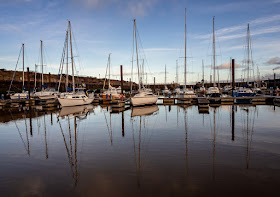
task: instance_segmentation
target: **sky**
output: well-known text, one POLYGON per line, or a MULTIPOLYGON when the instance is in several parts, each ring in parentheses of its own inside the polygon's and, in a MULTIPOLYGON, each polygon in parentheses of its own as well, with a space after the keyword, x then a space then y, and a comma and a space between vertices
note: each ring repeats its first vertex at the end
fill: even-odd
MULTIPOLYGON (((252 59, 254 63, 250 70, 251 77, 256 76, 258 68, 262 78, 272 77, 273 71, 280 75, 280 0, 249 0, 245 1, 239 0, 153 0, 0 0, 0 67, 9 70, 14 70, 16 65, 22 43, 25 43, 25 66, 29 66, 31 71, 35 69, 35 64, 40 64, 40 40, 43 41, 44 72, 58 73, 68 21, 72 23, 74 56, 77 74, 84 76, 104 77, 109 53, 111 53, 111 78, 120 79, 120 65, 124 66, 124 80, 130 80, 133 49, 133 19, 136 19, 140 60, 144 59, 145 70, 148 83, 153 83, 153 78, 156 77, 156 83, 164 83, 165 64, 167 71, 167 84, 176 81, 176 60, 178 60, 178 73, 179 83, 184 84, 184 56, 185 22, 185 7, 187 11, 187 83, 192 84, 202 79, 202 61, 204 61, 204 68, 205 80, 209 82, 213 64, 212 38, 213 18, 215 16, 216 52, 216 64, 220 81, 230 80, 229 66, 230 58, 234 58, 236 63, 236 78, 240 79, 247 72, 244 62, 246 58, 246 44, 247 24, 250 24, 252 59)), ((17 70, 22 71, 21 57, 17 70)), ((134 61, 134 73, 136 73, 136 62, 134 61)), ((135 74, 132 79, 138 83, 135 74)))

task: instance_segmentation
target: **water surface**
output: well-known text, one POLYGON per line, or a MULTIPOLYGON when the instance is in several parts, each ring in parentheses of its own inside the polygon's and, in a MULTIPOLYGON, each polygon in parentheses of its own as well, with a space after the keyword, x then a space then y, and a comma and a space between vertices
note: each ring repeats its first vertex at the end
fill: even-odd
POLYGON ((0 196, 134 196, 271 196, 277 194, 280 180, 280 107, 263 105, 255 106, 236 106, 226 105, 214 107, 210 107, 208 111, 200 111, 197 106, 150 106, 143 108, 128 109, 119 113, 107 107, 89 105, 85 107, 66 108, 60 111, 56 109, 45 111, 41 109, 29 111, 1 111, 0 126, 0 196))

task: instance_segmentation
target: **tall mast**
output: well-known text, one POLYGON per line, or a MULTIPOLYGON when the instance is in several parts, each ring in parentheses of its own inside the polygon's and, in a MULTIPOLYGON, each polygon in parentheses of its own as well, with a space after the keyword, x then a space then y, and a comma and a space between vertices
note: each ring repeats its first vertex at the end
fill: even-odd
POLYGON ((176 84, 178 84, 178 60, 176 60, 176 84))
POLYGON ((247 67, 247 85, 249 82, 249 76, 250 62, 250 51, 249 53, 250 47, 250 34, 249 25, 248 23, 247 34, 247 45, 248 43, 247 50, 248 55, 247 53, 248 56, 247 67))
POLYGON ((140 76, 139 67, 138 52, 137 45, 137 41, 136 30, 137 32, 136 25, 136 21, 134 18, 134 25, 135 35, 135 39, 136 51, 137 61, 138 75, 139 82, 138 87, 139 85, 139 91, 141 87, 140 80, 140 76))
POLYGON ((69 78, 68 69, 68 60, 69 56, 68 55, 68 29, 66 32, 66 85, 65 83, 66 92, 68 92, 68 87, 69 81, 68 83, 69 78))
POLYGON ((203 88, 204 86, 204 61, 202 59, 202 83, 203 81, 202 86, 203 88))
POLYGON ((166 84, 166 63, 165 65, 165 86, 166 84))
POLYGON ((110 82, 110 57, 111 53, 110 52, 108 60, 109 74, 108 84, 108 88, 109 90, 110 82))
POLYGON ((186 23, 186 18, 187 12, 185 7, 185 49, 184 64, 184 87, 186 90, 186 79, 187 81, 186 77, 187 79, 186 74, 186 59, 187 57, 186 44, 187 46, 186 35, 187 28, 186 23))
POLYGON ((132 89, 133 85, 132 87, 133 79, 133 69, 134 55, 134 23, 133 26, 133 43, 132 58, 132 63, 131 74, 130 87, 130 91, 132 94, 132 89))
POLYGON ((43 51, 42 50, 43 46, 43 42, 44 41, 40 40, 41 44, 41 61, 42 73, 42 77, 41 75, 42 79, 42 85, 41 83, 42 87, 41 89, 43 89, 44 81, 44 79, 43 74, 44 76, 43 69, 43 65, 44 67, 43 62, 43 51))
POLYGON ((213 58, 214 72, 213 77, 214 87, 216 87, 215 74, 216 76, 216 60, 215 55, 216 57, 215 52, 215 20, 214 22, 215 18, 214 16, 213 18, 213 58))
POLYGON ((37 83, 37 65, 35 63, 35 76, 34 89, 36 89, 37 83))
POLYGON ((71 28, 71 24, 69 20, 69 26, 70 38, 70 42, 71 56, 72 71, 72 77, 73 89, 73 93, 75 93, 75 86, 74 71, 74 67, 73 56, 72 45, 72 41, 71 28))
POLYGON ((23 89, 24 87, 24 44, 22 44, 23 54, 23 78, 22 76, 23 84, 23 89))

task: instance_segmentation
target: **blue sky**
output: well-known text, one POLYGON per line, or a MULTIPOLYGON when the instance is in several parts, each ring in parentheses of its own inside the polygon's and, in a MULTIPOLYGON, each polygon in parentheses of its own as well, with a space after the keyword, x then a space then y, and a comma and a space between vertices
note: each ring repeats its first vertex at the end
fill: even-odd
MULTIPOLYGON (((227 68, 230 57, 235 58, 240 67, 236 73, 238 79, 243 73, 242 63, 245 57, 246 33, 247 24, 250 23, 253 58, 255 65, 255 75, 258 66, 262 76, 266 77, 272 74, 272 69, 280 65, 280 0, 254 1, 225 0, 207 1, 190 0, 186 1, 176 0, 70 0, 0 0, 0 68, 14 70, 18 54, 22 43, 25 43, 26 63, 33 71, 35 63, 39 64, 40 40, 44 41, 44 56, 46 67, 44 71, 54 73, 58 72, 67 25, 67 19, 71 21, 77 48, 75 52, 77 68, 80 75, 88 75, 97 77, 104 76, 109 52, 112 53, 111 59, 113 78, 119 78, 119 64, 124 66, 125 79, 129 79, 131 71, 132 41, 133 20, 135 17, 143 47, 141 54, 145 54, 147 62, 145 62, 149 82, 153 81, 154 75, 157 82, 164 82, 164 66, 167 65, 167 82, 175 81, 176 65, 176 59, 179 63, 179 81, 183 84, 183 61, 180 57, 184 56, 184 9, 187 8, 187 56, 188 84, 200 80, 202 75, 201 63, 203 58, 205 65, 205 79, 209 80, 212 61, 212 42, 211 38, 212 28, 212 19, 215 15, 217 67, 222 68, 227 68)), ((229 80, 229 69, 219 69, 220 80, 229 80)), ((274 71, 280 74, 280 69, 274 71)))

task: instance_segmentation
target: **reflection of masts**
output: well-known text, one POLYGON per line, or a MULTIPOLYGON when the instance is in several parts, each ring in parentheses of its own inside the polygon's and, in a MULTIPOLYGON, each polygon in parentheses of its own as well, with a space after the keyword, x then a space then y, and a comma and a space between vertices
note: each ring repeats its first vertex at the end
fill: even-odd
MULTIPOLYGON (((25 150, 27 151, 28 155, 30 155, 29 148, 29 140, 28 143, 28 149, 23 139, 22 135, 16 122, 13 117, 12 113, 10 111, 11 117, 12 119, 15 124, 16 127, 22 141, 24 145, 25 150)), ((28 135, 27 138, 28 140, 28 135)))
POLYGON ((25 116, 25 121, 26 133, 27 141, 27 145, 28 149, 27 147, 28 151, 28 155, 30 155, 30 151, 29 140, 27 127, 26 118, 25 116))
POLYGON ((138 171, 138 177, 137 179, 138 187, 140 187, 140 180, 141 176, 140 178, 141 168, 141 130, 142 118, 140 115, 140 123, 139 136, 139 140, 138 155, 138 169, 137 167, 138 171))
POLYGON ((77 186, 78 178, 77 162, 77 130, 76 115, 74 119, 75 133, 75 186, 77 186))
POLYGON ((214 109, 214 130, 213 145, 213 176, 212 174, 213 177, 213 181, 215 178, 215 149, 216 135, 216 109, 214 109))
POLYGON ((47 139, 46 126, 45 117, 45 113, 44 115, 44 123, 45 137, 45 141, 46 155, 46 159, 48 159, 48 152, 47 139))
POLYGON ((111 146, 112 144, 112 133, 111 120, 111 113, 110 116, 110 127, 108 124, 107 118, 105 114, 105 113, 104 111, 104 115, 106 122, 107 129, 110 137, 111 146))
POLYGON ((68 118, 68 122, 69 132, 69 136, 70 150, 71 155, 70 156, 72 161, 73 150, 72 152, 72 138, 71 133, 70 120, 69 115, 68 118))
POLYGON ((72 174, 72 177, 74 177, 73 167, 72 156, 71 158, 70 154, 67 144, 63 130, 61 124, 59 120, 58 121, 60 128, 61 132, 64 142, 68 158, 68 161, 70 165, 72 174))
POLYGON ((186 175, 188 175, 188 145, 187 147, 188 137, 187 126, 186 113, 186 109, 184 109, 184 114, 185 128, 185 137, 186 151, 186 175))

